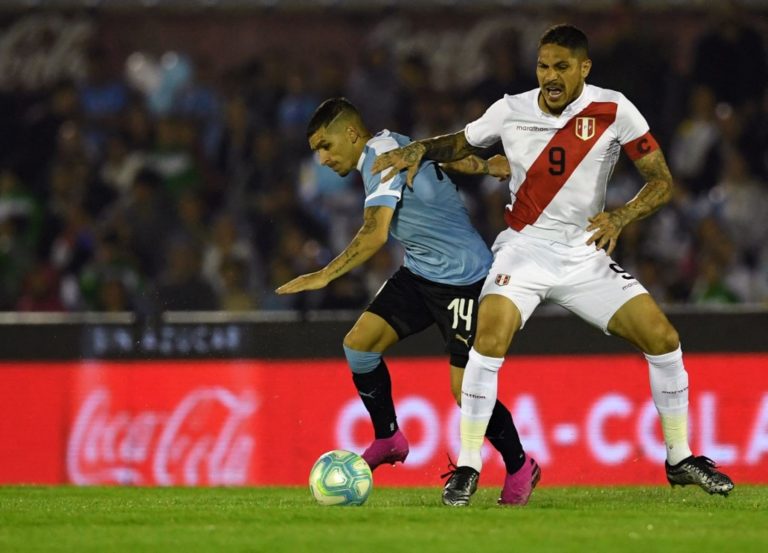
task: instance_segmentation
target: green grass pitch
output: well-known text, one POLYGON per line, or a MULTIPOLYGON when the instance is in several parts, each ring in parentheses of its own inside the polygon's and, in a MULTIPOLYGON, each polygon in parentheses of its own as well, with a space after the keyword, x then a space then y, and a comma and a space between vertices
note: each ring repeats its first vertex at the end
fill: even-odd
POLYGON ((487 487, 478 491, 470 508, 452 509, 441 506, 439 488, 377 488, 363 507, 319 507, 305 488, 186 488, 64 487, 0 486, 0 552, 74 551, 79 552, 201 552, 206 551, 291 552, 379 552, 438 553, 543 552, 701 552, 768 551, 768 486, 738 486, 729 498, 710 496, 695 488, 639 487, 545 487, 537 489, 528 506, 521 509, 495 506, 497 490, 487 487))

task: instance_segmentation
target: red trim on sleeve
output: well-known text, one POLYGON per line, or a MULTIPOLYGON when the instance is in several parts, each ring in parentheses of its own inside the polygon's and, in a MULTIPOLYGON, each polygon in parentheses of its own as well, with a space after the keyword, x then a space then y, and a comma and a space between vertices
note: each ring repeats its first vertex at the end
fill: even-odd
POLYGON ((624 150, 630 159, 634 161, 650 153, 659 149, 658 143, 649 131, 643 135, 623 145, 624 150))

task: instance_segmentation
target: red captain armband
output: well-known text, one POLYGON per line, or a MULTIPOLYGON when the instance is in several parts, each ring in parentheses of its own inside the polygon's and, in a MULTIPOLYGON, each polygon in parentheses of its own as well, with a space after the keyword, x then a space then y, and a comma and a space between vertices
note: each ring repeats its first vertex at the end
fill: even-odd
POLYGON ((645 134, 623 145, 624 150, 630 159, 634 161, 660 148, 657 142, 650 132, 646 132, 645 134))

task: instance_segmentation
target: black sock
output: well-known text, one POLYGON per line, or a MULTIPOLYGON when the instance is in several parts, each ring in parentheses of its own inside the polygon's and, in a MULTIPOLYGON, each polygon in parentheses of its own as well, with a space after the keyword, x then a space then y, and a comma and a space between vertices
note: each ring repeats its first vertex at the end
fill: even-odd
POLYGON ((398 429, 394 405, 391 390, 391 379, 386 365, 383 358, 375 369, 368 373, 353 373, 353 381, 362 400, 372 420, 376 439, 391 437, 398 429))
POLYGON ((510 412, 501 402, 497 400, 494 407, 486 432, 486 436, 493 446, 502 455, 507 473, 511 474, 522 468, 524 461, 524 452, 510 412))

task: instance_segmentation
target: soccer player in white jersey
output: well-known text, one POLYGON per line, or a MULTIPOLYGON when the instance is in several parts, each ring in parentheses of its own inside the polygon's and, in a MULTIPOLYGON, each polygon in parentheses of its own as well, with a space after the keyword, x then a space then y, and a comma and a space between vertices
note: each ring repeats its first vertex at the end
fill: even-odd
MULTIPOLYGON (((450 360, 451 389, 458 402, 461 397, 461 382, 477 323, 477 300, 492 260, 491 252, 470 222, 469 216, 455 186, 435 162, 425 161, 414 175, 415 189, 408 188, 402 176, 385 182, 370 170, 378 154, 411 143, 408 137, 385 130, 374 135, 367 129, 355 107, 344 98, 330 98, 319 106, 308 124, 307 135, 310 146, 321 162, 342 176, 356 170, 360 172, 365 190, 365 197, 362 227, 346 248, 322 270, 300 276, 279 287, 276 293, 285 294, 323 288, 330 282, 365 262, 392 237, 401 243, 405 251, 403 266, 385 283, 345 337, 343 345, 353 381, 373 423, 375 440, 361 455, 373 470, 383 463, 404 462, 409 452, 409 443, 397 423, 389 372, 382 354, 392 345, 435 324, 442 334, 450 360)), ((501 402, 494 400, 484 432, 502 457, 507 472, 499 500, 502 505, 525 505, 540 476, 539 466, 523 450, 509 410, 501 402)))
MULTIPOLYGON (((586 35, 572 25, 556 25, 546 30, 540 39, 536 72, 539 88, 520 94, 504 96, 461 132, 415 142, 379 157, 372 170, 379 172, 390 169, 382 178, 383 182, 405 169, 408 181, 423 158, 444 162, 459 160, 501 140, 509 165, 511 200, 504 213, 508 228, 499 234, 493 246, 494 261, 481 293, 477 334, 466 368, 462 387, 461 448, 456 470, 442 490, 445 505, 467 506, 477 486, 482 463, 480 449, 489 411, 497 395, 497 375, 515 333, 522 328, 539 303, 545 300, 561 305, 607 333, 624 338, 643 352, 648 363, 652 397, 660 416, 666 451, 665 473, 671 486, 697 484, 709 493, 726 495, 735 487, 730 478, 718 470, 710 458, 692 455, 687 438, 688 384, 678 333, 642 285, 609 257, 624 226, 653 213, 671 199, 672 179, 663 154, 639 111, 623 94, 585 83, 591 68, 586 35), (630 158, 646 183, 634 198, 616 210, 604 211, 605 187, 622 148, 630 158)), ((488 163, 473 156, 463 164, 474 164, 477 172, 488 172, 488 163)))

